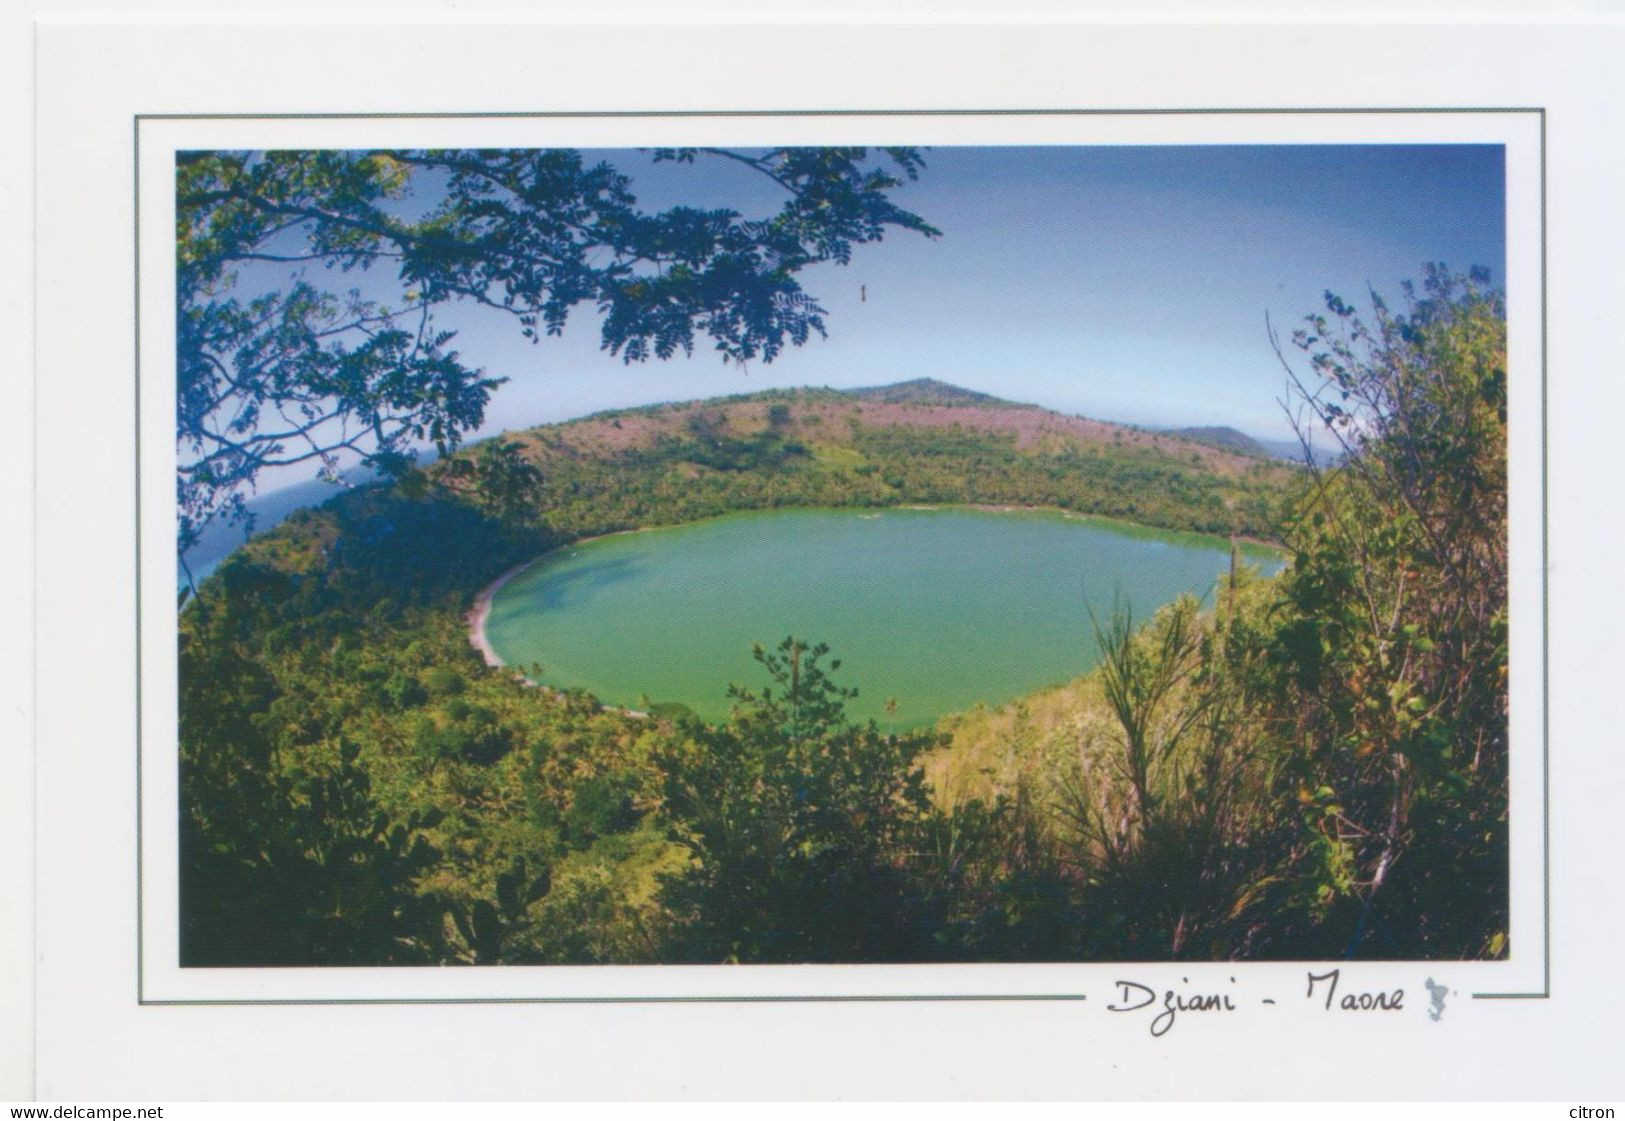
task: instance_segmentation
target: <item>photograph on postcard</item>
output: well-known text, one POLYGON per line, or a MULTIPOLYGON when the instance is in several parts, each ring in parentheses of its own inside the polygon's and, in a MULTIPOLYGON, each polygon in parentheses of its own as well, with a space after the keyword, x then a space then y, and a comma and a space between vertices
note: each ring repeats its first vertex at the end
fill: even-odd
POLYGON ((173 351, 143 352, 143 409, 173 419, 155 474, 171 498, 144 499, 143 555, 174 558, 146 574, 143 643, 176 690, 141 749, 171 790, 141 821, 174 869, 157 953, 186 973, 196 967, 1389 962, 1501 963, 1546 952, 1540 930, 1515 923, 1509 823, 1516 794, 1539 825, 1539 789, 1514 790, 1514 751, 1538 762, 1544 744, 1511 735, 1512 664, 1542 673, 1509 591, 1509 431, 1542 371, 1508 362, 1508 259, 1508 147, 1486 140, 946 144, 925 128, 917 145, 512 146, 152 146, 144 155, 143 246, 174 238, 142 313, 173 318, 173 351))

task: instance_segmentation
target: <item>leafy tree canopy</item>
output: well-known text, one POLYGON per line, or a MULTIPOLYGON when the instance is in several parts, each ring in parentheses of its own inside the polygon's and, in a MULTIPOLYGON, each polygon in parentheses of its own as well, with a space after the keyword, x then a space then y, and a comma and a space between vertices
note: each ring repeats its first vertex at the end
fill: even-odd
POLYGON ((687 926, 687 946, 673 951, 696 961, 898 960, 907 957, 919 900, 912 896, 901 854, 907 852, 930 802, 915 758, 940 742, 933 733, 884 735, 874 722, 854 723, 845 711, 856 690, 837 685, 829 675, 841 667, 824 644, 808 646, 789 636, 770 653, 758 645, 753 653, 773 682, 759 692, 732 687, 735 709, 729 724, 711 728, 692 719, 678 722, 677 733, 655 754, 675 835, 694 857, 689 869, 666 882, 662 897, 687 926))
POLYGON ((702 157, 732 161, 771 181, 784 199, 776 214, 754 219, 728 208, 640 210, 629 177, 607 163, 589 164, 574 150, 466 150, 183 152, 177 158, 178 492, 182 551, 214 515, 241 516, 245 494, 263 468, 310 462, 331 474, 346 450, 390 470, 406 463, 412 443, 428 441, 444 452, 481 421, 491 393, 502 380, 464 363, 434 316, 441 305, 464 300, 509 315, 526 337, 561 334, 572 308, 589 303, 602 317, 602 348, 630 362, 689 353, 703 334, 728 361, 768 360, 824 331, 824 311, 796 280, 801 269, 820 261, 848 262, 855 245, 880 241, 890 226, 937 237, 938 230, 892 201, 892 191, 924 166, 914 148, 785 148, 767 150, 655 149, 654 161, 690 165, 702 157))
POLYGON ((1404 306, 1393 310, 1373 291, 1365 314, 1328 292, 1326 314, 1311 316, 1293 340, 1309 356, 1310 374, 1292 374, 1293 395, 1345 453, 1336 471, 1311 470, 1315 481, 1287 533, 1294 552, 1272 657, 1287 674, 1281 692, 1300 699, 1286 711, 1288 735, 1309 747, 1300 758, 1300 799, 1315 839, 1318 865, 1310 880, 1326 907, 1356 905, 1347 953, 1371 943, 1381 952, 1422 948, 1496 956, 1506 945, 1508 728, 1507 439, 1507 341, 1504 297, 1482 269, 1464 276, 1430 265, 1420 289, 1407 285, 1404 306), (1435 906, 1441 892, 1457 901, 1450 909, 1435 906))

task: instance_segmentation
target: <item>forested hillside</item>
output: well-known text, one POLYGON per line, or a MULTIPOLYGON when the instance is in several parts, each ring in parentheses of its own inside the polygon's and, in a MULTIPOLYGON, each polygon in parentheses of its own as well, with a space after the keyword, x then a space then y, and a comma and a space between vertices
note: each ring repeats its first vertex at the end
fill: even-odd
POLYGON ((739 509, 787 506, 881 506, 908 503, 1014 504, 1052 506, 1168 528, 1269 538, 1275 536, 1285 495, 1298 474, 1290 468, 1170 436, 1004 402, 931 382, 911 382, 887 391, 772 391, 735 398, 618 411, 504 438, 546 479, 539 499, 549 525, 562 533, 581 534, 700 518, 739 509))

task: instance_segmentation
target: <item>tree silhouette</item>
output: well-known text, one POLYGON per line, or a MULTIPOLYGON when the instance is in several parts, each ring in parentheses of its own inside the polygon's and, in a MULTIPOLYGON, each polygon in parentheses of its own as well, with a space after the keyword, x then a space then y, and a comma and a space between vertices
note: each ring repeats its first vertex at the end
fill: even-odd
POLYGON ((828 675, 841 667, 822 643, 809 646, 791 637, 769 652, 758 646, 754 655, 772 682, 757 692, 734 686, 735 709, 728 724, 712 727, 688 718, 656 754, 675 837, 693 854, 692 866, 666 883, 661 898, 685 922, 687 944, 672 951, 689 960, 762 962, 905 960, 921 955, 917 897, 900 854, 909 850, 929 803, 917 757, 940 742, 934 733, 883 734, 873 721, 857 725, 846 716, 845 705, 857 692, 837 685, 828 675))
POLYGON ((607 163, 589 164, 574 150, 196 151, 177 155, 178 497, 182 551, 215 515, 242 516, 244 497, 263 468, 310 462, 332 476, 346 452, 391 471, 402 467, 413 443, 428 441, 444 453, 480 422, 491 393, 502 381, 464 363, 435 317, 442 305, 463 301, 508 315, 527 338, 560 334, 574 308, 590 304, 602 317, 602 348, 630 362, 690 353, 703 334, 728 361, 772 361, 785 347, 824 333, 823 310, 795 277, 816 262, 848 263, 854 246, 881 240, 889 226, 938 235, 923 219, 895 205, 890 193, 924 166, 913 148, 783 148, 766 150, 655 149, 653 161, 690 165, 703 156, 736 163, 774 183, 784 202, 770 217, 749 218, 732 209, 676 206, 655 213, 639 209, 629 177, 607 163))

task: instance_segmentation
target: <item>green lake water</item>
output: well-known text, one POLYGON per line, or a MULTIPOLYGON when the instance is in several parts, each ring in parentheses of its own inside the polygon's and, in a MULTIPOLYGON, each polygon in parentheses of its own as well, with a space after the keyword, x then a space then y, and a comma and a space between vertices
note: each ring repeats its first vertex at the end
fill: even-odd
MULTIPOLYGON (((738 514, 691 524, 594 539, 550 553, 501 588, 493 599, 486 636, 506 663, 528 670, 539 661, 541 683, 588 690, 609 704, 640 709, 647 703, 682 702, 709 721, 728 715, 730 682, 757 689, 767 682, 751 655, 753 642, 771 648, 791 633, 808 644, 826 642, 842 664, 835 681, 860 690, 848 712, 890 727, 918 726, 981 702, 997 704, 1086 672, 1097 660, 1088 608, 1105 620, 1115 602, 1127 602, 1138 621, 1184 592, 1211 599, 1216 580, 1228 568, 1228 543, 1219 538, 1167 532, 1050 512, 945 509, 801 510, 738 514)), ((1246 560, 1271 572, 1281 567, 1273 552, 1248 548, 1246 560)))

